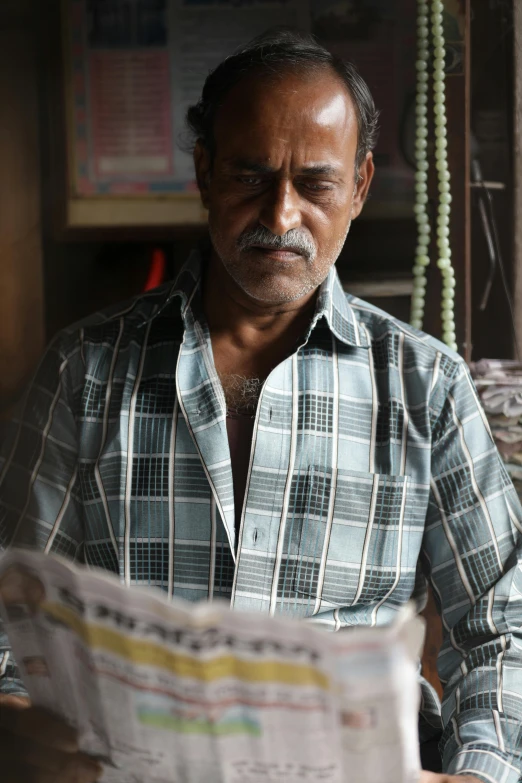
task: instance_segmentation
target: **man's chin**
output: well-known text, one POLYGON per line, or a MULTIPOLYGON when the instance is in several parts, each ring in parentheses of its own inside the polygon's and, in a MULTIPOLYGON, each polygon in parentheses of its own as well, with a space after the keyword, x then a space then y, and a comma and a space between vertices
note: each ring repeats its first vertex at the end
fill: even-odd
MULTIPOLYGON (((308 274, 302 274, 311 270, 303 269, 299 263, 288 263, 272 264, 268 266, 253 255, 245 251, 239 259, 222 263, 228 274, 239 288, 251 299, 259 303, 274 305, 291 303, 305 296, 317 287, 318 283, 312 280, 308 274)), ((301 257, 302 264, 307 264, 301 257)))
POLYGON ((235 278, 235 281, 248 297, 260 303, 276 305, 290 303, 296 301, 310 293, 316 286, 310 283, 292 284, 285 283, 282 275, 274 275, 271 279, 256 283, 235 278))

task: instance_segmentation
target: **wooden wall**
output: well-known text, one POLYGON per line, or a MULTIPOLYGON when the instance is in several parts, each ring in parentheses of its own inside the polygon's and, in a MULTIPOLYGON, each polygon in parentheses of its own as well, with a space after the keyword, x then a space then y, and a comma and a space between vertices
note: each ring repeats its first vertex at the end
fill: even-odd
POLYGON ((38 73, 38 55, 35 40, 35 21, 32 15, 30 0, 2 0, 0 7, 0 230, 0 410, 6 410, 19 393, 32 371, 44 345, 44 304, 43 300, 40 189, 38 73))

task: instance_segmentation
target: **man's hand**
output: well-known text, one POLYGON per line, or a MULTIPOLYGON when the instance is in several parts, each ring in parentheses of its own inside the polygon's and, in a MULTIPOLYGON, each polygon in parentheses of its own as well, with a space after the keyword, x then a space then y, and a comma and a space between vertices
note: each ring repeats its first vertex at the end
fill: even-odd
POLYGON ((102 768, 83 754, 79 753, 74 730, 47 713, 31 706, 29 700, 16 696, 0 695, 0 772, 2 783, 93 783, 101 776, 102 768))
POLYGON ((476 777, 469 775, 453 775, 441 774, 423 770, 421 773, 420 783, 484 783, 476 777))

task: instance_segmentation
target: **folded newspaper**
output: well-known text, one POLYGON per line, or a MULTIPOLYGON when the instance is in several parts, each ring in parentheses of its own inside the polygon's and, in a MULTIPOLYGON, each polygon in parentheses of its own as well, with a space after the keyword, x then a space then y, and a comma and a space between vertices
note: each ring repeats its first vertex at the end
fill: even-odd
POLYGON ((105 572, 77 567, 55 557, 14 549, 0 557, 0 611, 31 702, 53 712, 78 730, 80 749, 104 764, 104 783, 249 783, 321 781, 336 783, 413 783, 419 777, 417 661, 424 634, 424 625, 408 608, 392 626, 329 633, 311 623, 229 610, 225 603, 191 603, 178 600, 168 601, 161 591, 151 588, 127 589, 105 572))

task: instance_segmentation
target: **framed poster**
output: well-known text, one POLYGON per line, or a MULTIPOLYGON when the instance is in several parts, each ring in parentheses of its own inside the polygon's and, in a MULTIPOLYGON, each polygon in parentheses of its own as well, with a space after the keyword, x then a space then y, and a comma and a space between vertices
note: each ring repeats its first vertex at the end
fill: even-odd
POLYGON ((369 202, 362 214, 367 217, 410 217, 414 198, 414 168, 405 148, 415 95, 415 0, 201 0, 62 0, 66 145, 67 150, 65 223, 67 229, 124 229, 131 232, 179 226, 203 225, 206 221, 195 183, 185 121, 186 109, 198 100, 207 73, 238 46, 271 26, 286 25, 313 32, 321 43, 338 55, 355 63, 369 85, 381 114, 381 134, 374 154, 377 168, 369 202))
POLYGON ((185 126, 185 114, 188 107, 197 101, 207 73, 239 45, 272 26, 283 25, 308 29, 310 22, 309 0, 63 0, 65 71, 65 98, 67 137, 67 228, 151 227, 200 224, 206 222, 206 214, 200 204, 185 126))

